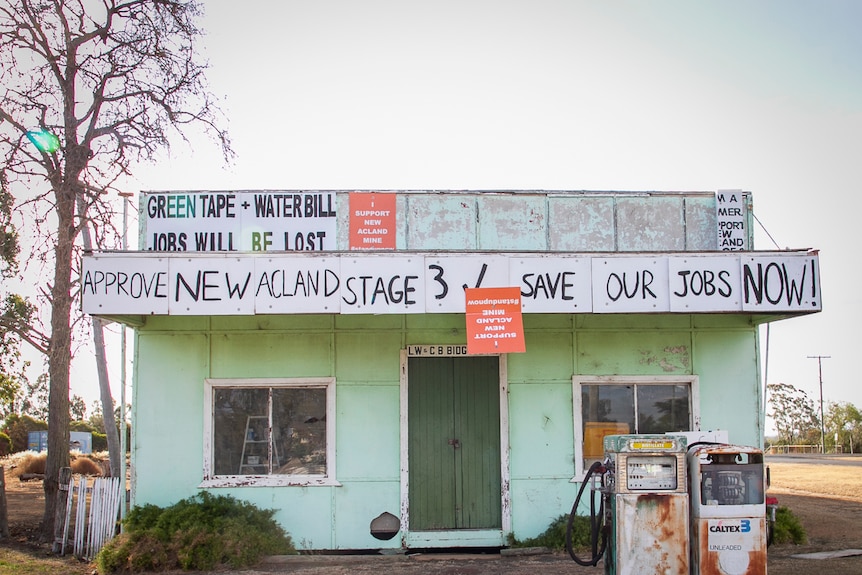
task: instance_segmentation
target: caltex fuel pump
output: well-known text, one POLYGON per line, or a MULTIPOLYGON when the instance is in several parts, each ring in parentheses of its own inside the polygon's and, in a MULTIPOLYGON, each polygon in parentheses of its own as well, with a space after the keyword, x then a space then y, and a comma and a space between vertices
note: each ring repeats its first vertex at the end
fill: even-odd
POLYGON ((695 444, 687 452, 690 487, 691 530, 693 573, 705 575, 741 575, 766 573, 767 526, 763 453, 755 448, 716 444, 695 444))
POLYGON ((605 460, 591 466, 581 486, 570 516, 567 532, 567 547, 573 559, 583 565, 596 565, 603 559, 605 575, 766 575, 767 517, 764 495, 766 486, 762 452, 755 448, 699 441, 689 445, 686 435, 613 435, 604 437, 605 460), (583 557, 572 548, 571 533, 575 515, 588 488, 590 500, 591 547, 589 557, 583 557))

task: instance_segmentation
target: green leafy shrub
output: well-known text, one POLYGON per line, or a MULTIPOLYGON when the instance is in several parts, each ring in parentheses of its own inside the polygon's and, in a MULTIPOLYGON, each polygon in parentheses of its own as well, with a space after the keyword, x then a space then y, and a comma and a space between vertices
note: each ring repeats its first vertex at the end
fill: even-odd
MULTIPOLYGON (((561 515, 552 521, 548 528, 541 534, 536 537, 523 540, 510 539, 510 547, 544 547, 554 550, 564 550, 566 545, 565 541, 568 519, 568 515, 561 515)), ((590 547, 590 519, 585 516, 576 516, 573 524, 572 541, 574 549, 581 549, 590 547)))
POLYGON ((166 570, 177 564, 176 557, 170 557, 168 547, 153 534, 145 532, 134 535, 126 532, 110 540, 102 549, 97 556, 96 560, 98 571, 102 574, 122 572, 137 572, 166 570))
POLYGON ((6 433, 0 432, 0 456, 6 456, 12 453, 13 443, 10 437, 6 433))
POLYGON ((788 507, 779 507, 776 511, 776 519, 773 531, 773 543, 776 544, 790 543, 795 544, 805 544, 807 541, 807 536, 799 520, 788 507))
POLYGON ((97 432, 92 432, 92 450, 95 452, 108 450, 107 439, 106 434, 97 432))
POLYGON ((159 571, 181 568, 187 570, 210 570, 221 564, 239 568, 255 564, 264 555, 295 553, 290 536, 273 520, 274 510, 262 510, 249 503, 237 500, 229 496, 213 496, 206 491, 164 509, 153 505, 138 506, 130 511, 125 522, 125 531, 107 544, 95 559, 100 573, 159 571))
POLYGON ((6 417, 2 430, 12 439, 13 445, 13 453, 24 451, 28 449, 29 432, 47 430, 47 422, 38 420, 28 415, 21 415, 14 413, 6 417))
POLYGON ((77 432, 87 432, 94 433, 99 431, 86 421, 71 421, 69 424, 69 430, 77 432))

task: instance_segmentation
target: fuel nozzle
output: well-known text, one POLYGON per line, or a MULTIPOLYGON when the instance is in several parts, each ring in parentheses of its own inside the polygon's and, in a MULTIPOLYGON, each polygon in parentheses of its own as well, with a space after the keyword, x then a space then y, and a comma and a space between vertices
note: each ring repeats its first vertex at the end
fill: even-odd
POLYGON ((615 460, 609 456, 604 459, 602 463, 603 473, 607 472, 611 472, 611 473, 615 472, 615 460))
POLYGON ((605 479, 608 474, 606 462, 595 461, 587 471, 579 489, 567 521, 566 538, 566 548, 571 558, 581 566, 595 566, 603 555, 607 544, 607 529, 605 529, 605 500, 607 495, 605 485, 605 479), (572 542, 574 521, 582 497, 588 484, 592 484, 589 497, 590 511, 589 519, 590 527, 590 557, 582 558, 575 553, 572 542), (603 492, 597 503, 593 494, 596 490, 603 492), (596 480, 600 480, 600 488, 596 489, 595 484, 596 480))

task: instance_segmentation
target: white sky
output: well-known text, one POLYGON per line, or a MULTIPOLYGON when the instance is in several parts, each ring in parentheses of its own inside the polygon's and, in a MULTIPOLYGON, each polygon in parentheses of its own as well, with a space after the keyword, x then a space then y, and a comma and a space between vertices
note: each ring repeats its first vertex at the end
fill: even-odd
MULTIPOLYGON (((819 399, 817 362, 806 356, 823 354, 824 399, 862 404, 862 388, 853 369, 862 314, 858 289, 860 259, 851 241, 858 227, 862 171, 862 4, 856 0, 699 2, 652 0, 648 2, 548 0, 322 1, 206 0, 205 48, 212 67, 209 76, 214 93, 222 95, 238 161, 224 170, 217 147, 195 140, 191 150, 179 143, 172 158, 142 170, 130 190, 211 189, 531 189, 709 191, 738 187, 753 192, 755 213, 781 248, 820 248, 824 312, 772 324, 769 346, 768 381, 790 383, 819 399)), ((97 399, 96 382, 79 366, 72 392, 97 399)), ((773 249, 775 244, 757 227, 756 248, 773 249)), ((84 353, 76 364, 93 361, 84 353)))

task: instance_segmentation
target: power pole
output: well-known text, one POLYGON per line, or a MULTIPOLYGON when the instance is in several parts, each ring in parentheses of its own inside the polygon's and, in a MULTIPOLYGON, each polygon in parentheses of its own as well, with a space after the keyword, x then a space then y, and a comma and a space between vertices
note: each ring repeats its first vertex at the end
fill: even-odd
MULTIPOLYGON (((120 386, 120 468, 121 500, 120 515, 121 521, 125 519, 127 510, 127 488, 126 484, 127 470, 126 460, 127 442, 126 382, 127 378, 126 371, 127 358, 126 324, 120 324, 121 347, 120 386)), ((121 245, 123 252, 128 251, 128 208, 133 194, 129 192, 119 192, 123 203, 123 215, 121 245)))
POLYGON ((820 417, 821 439, 821 454, 825 454, 825 435, 824 412, 823 387, 822 368, 822 359, 828 359, 832 357, 830 356, 816 355, 818 356, 806 356, 810 359, 817 359, 818 363, 820 396, 820 417))

